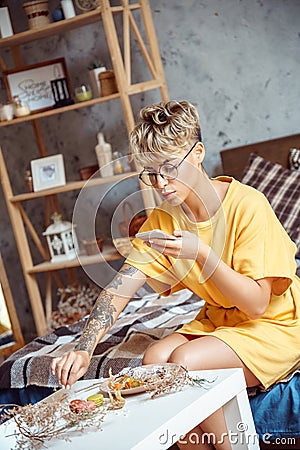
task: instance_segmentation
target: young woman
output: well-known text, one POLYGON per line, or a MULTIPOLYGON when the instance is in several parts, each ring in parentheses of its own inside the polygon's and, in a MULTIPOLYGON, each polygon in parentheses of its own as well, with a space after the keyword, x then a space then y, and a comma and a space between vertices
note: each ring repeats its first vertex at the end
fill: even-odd
MULTIPOLYGON (((198 114, 194 106, 187 102, 168 102, 149 106, 141 111, 140 119, 130 137, 131 148, 136 161, 144 168, 140 174, 141 181, 158 192, 162 198, 162 204, 153 211, 140 231, 160 229, 174 236, 174 239, 158 239, 150 236, 146 241, 136 238, 133 242, 133 249, 119 273, 99 296, 76 350, 54 361, 52 368, 63 386, 69 387, 85 373, 97 343, 111 326, 137 289, 147 281, 159 293, 168 294, 186 287, 207 301, 195 319, 148 349, 143 360, 143 364, 171 362, 180 364, 191 370, 242 367, 248 387, 259 385, 268 387, 286 375, 299 363, 300 333, 300 281, 296 274, 295 254, 296 247, 284 230, 264 196, 254 189, 228 177, 210 179, 203 168, 205 149, 202 141, 198 114)), ((230 449, 229 439, 217 439, 226 429, 221 410, 200 425, 196 430, 198 434, 213 432, 216 437, 215 448, 230 449)), ((200 439, 199 449, 214 448, 200 439)), ((189 449, 188 443, 181 448, 189 449)))

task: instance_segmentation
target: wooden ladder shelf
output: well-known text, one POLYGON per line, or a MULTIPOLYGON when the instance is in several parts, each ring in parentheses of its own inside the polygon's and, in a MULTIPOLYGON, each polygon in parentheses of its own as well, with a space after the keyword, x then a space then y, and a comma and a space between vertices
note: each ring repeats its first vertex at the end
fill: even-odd
MULTIPOLYGON (((168 92, 157 39, 148 0, 140 0, 133 3, 128 0, 120 0, 120 6, 111 6, 109 0, 101 0, 97 9, 63 21, 52 23, 41 29, 29 30, 7 38, 0 39, 0 48, 10 48, 16 69, 24 64, 21 48, 24 44, 95 23, 102 22, 105 34, 118 89, 118 93, 103 97, 94 98, 82 104, 78 103, 60 108, 45 111, 14 119, 8 122, 0 122, 0 127, 11 126, 23 122, 32 122, 39 151, 40 157, 46 156, 46 148, 40 127, 39 120, 53 115, 65 113, 84 107, 92 106, 98 103, 119 100, 121 104, 125 123, 128 133, 133 129, 135 121, 131 101, 131 96, 155 89, 159 89, 162 100, 168 101, 168 92), (139 47, 139 57, 143 56, 149 75, 148 79, 140 82, 133 82, 133 72, 132 61, 134 57, 131 44, 133 38, 139 47), (116 16, 122 14, 123 34, 119 39, 116 27, 116 16), (135 19, 139 13, 139 20, 135 19)), ((42 335, 49 331, 52 310, 51 285, 52 277, 58 287, 62 285, 57 270, 64 269, 70 270, 80 265, 83 261, 75 260, 54 264, 49 261, 47 250, 42 243, 23 207, 23 202, 31 200, 42 196, 51 200, 55 205, 55 194, 83 188, 81 182, 68 183, 64 186, 43 192, 14 195, 2 151, 0 153, 0 173, 2 186, 14 233, 35 322, 37 334, 42 335), (35 265, 32 258, 28 234, 38 250, 43 262, 35 265), (46 273, 46 293, 42 295, 35 275, 42 272, 46 273)), ((109 250, 106 254, 82 258, 85 264, 94 264, 98 262, 120 258, 115 250, 109 250)), ((152 191, 141 186, 141 191, 145 207, 148 211, 156 205, 156 198, 152 191)), ((4 63, 1 58, 1 67, 5 69, 4 63)), ((99 179, 99 183, 104 183, 103 179, 99 179)), ((136 176, 135 172, 129 176, 136 176)))

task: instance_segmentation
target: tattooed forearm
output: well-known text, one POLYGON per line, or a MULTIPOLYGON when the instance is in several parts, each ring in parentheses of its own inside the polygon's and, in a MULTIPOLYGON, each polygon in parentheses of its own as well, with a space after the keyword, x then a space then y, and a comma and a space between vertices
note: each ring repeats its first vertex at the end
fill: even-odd
MULTIPOLYGON (((97 300, 95 305, 90 315, 89 319, 81 337, 75 349, 76 350, 82 350, 87 351, 90 356, 91 356, 96 346, 98 341, 113 324, 117 315, 117 310, 113 303, 114 299, 117 299, 121 296, 117 293, 113 293, 108 290, 111 288, 117 290, 119 286, 123 285, 124 281, 138 272, 139 270, 129 265, 124 265, 122 268, 112 281, 101 293, 97 300)), ((126 299, 126 295, 122 300, 126 299)), ((121 300, 120 307, 122 304, 121 300)))
POLYGON ((123 267, 110 283, 108 284, 107 289, 112 288, 116 289, 121 285, 123 284, 123 275, 127 276, 131 276, 137 272, 139 270, 134 267, 130 266, 126 267, 123 267))
POLYGON ((120 269, 119 273, 127 275, 132 275, 136 273, 137 271, 138 273, 138 269, 132 266, 127 266, 129 267, 124 267, 120 269))
POLYGON ((108 292, 103 291, 100 295, 90 315, 88 322, 84 331, 75 349, 76 350, 82 350, 86 351, 91 355, 97 343, 99 333, 113 325, 114 321, 114 313, 116 312, 116 308, 112 304, 112 302, 114 295, 108 292))

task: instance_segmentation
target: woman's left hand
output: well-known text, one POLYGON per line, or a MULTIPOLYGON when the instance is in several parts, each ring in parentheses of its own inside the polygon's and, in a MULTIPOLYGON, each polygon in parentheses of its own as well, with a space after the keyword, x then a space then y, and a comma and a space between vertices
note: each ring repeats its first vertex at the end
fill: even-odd
POLYGON ((162 254, 173 257, 179 259, 189 259, 196 260, 202 248, 203 251, 205 245, 197 235, 190 232, 186 231, 175 230, 173 234, 176 238, 175 240, 169 239, 156 239, 154 238, 150 241, 146 242, 147 245, 162 254))

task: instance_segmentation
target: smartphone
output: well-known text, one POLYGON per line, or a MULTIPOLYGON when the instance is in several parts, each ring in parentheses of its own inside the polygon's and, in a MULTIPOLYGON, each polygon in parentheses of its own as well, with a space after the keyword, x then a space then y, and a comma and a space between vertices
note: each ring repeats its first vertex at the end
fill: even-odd
POLYGON ((177 238, 176 237, 163 231, 159 229, 156 229, 148 231, 139 233, 138 233, 134 236, 141 239, 145 241, 148 241, 152 239, 163 239, 167 240, 168 239, 174 240, 177 238))

